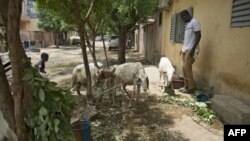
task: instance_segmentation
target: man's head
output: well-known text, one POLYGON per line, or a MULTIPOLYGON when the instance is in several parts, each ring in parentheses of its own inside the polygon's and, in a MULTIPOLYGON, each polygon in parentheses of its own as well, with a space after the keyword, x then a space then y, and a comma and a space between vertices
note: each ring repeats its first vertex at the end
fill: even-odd
POLYGON ((181 13, 181 19, 186 23, 190 21, 191 21, 192 17, 188 11, 187 10, 183 10, 181 13))
POLYGON ((49 55, 46 53, 42 53, 41 55, 41 59, 44 61, 48 61, 49 55))

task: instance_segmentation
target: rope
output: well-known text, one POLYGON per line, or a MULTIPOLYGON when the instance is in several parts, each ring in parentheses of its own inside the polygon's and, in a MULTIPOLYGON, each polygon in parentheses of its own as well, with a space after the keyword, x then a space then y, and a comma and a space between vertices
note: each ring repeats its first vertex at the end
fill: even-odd
POLYGON ((123 83, 121 81, 121 83, 114 86, 108 89, 107 89, 101 93, 102 95, 106 93, 107 93, 112 90, 117 89, 118 85, 120 88, 123 83))

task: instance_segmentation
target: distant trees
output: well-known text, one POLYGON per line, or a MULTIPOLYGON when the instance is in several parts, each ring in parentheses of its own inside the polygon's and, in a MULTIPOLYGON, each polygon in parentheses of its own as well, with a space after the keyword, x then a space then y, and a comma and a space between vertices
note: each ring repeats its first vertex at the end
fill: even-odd
POLYGON ((87 101, 90 102, 92 101, 91 84, 91 78, 89 66, 88 61, 87 51, 86 49, 87 47, 85 43, 86 43, 86 29, 85 31, 86 24, 89 18, 92 13, 94 6, 94 2, 97 1, 102 1, 100 0, 80 0, 82 1, 76 0, 37 0, 38 8, 46 9, 55 13, 59 16, 67 23, 73 24, 76 25, 76 28, 79 34, 81 42, 81 48, 83 57, 83 61, 85 66, 85 70, 87 78, 87 101))
POLYGON ((38 27, 45 30, 45 31, 52 32, 54 36, 54 41, 57 48, 59 48, 59 41, 58 39, 59 33, 64 32, 66 32, 70 30, 74 30, 75 26, 73 25, 68 24, 59 16, 54 12, 47 9, 44 9, 40 8, 39 10, 38 8, 39 16, 38 27))
POLYGON ((152 14, 158 3, 158 0, 112 0, 112 2, 110 6, 111 10, 110 11, 110 17, 113 22, 110 24, 110 28, 118 35, 119 39, 120 46, 118 56, 118 60, 120 64, 125 63, 126 59, 125 58, 126 42, 129 31, 130 32, 134 30, 136 26, 136 23, 141 22, 145 20, 152 14))

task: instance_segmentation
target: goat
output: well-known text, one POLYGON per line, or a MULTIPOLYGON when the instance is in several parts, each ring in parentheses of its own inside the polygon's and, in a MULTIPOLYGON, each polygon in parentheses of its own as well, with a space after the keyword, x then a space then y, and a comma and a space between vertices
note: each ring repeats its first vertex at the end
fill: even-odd
MULTIPOLYGON (((143 89, 143 91, 145 91, 149 90, 149 80, 147 75, 142 64, 140 62, 136 62, 134 63, 126 63, 119 65, 114 66, 114 84, 118 84, 122 83, 122 88, 127 95, 130 99, 129 106, 127 107, 131 107, 132 100, 134 96, 136 89, 137 91, 137 99, 136 99, 138 102, 138 98, 140 93, 141 85, 143 89), (126 89, 127 84, 128 85, 133 85, 133 91, 132 96, 130 96, 126 89)), ((113 103, 115 102, 113 97, 113 103)))
MULTIPOLYGON (((71 89, 71 91, 76 84, 76 89, 78 94, 80 95, 80 91, 81 85, 87 86, 87 78, 86 76, 84 64, 81 64, 77 66, 73 69, 72 78, 71 89)), ((99 84, 101 80, 105 79, 109 77, 113 76, 113 73, 107 69, 99 69, 95 67, 93 63, 89 63, 90 70, 91 76, 91 77, 92 86, 95 86, 99 84)))
POLYGON ((172 78, 174 74, 175 70, 175 69, 172 65, 172 64, 168 58, 166 57, 161 57, 159 64, 159 72, 160 76, 159 81, 159 85, 163 87, 162 92, 163 90, 165 93, 165 86, 167 86, 171 85, 172 90, 174 90, 172 82, 172 78), (161 84, 161 80, 163 76, 163 86, 161 84))
POLYGON ((18 141, 18 139, 16 135, 9 127, 7 122, 4 118, 2 113, 0 110, 0 141, 18 141))

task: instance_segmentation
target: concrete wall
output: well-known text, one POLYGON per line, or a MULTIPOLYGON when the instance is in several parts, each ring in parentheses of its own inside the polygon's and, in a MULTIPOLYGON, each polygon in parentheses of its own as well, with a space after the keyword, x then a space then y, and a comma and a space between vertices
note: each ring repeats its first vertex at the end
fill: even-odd
MULTIPOLYGON (((162 37, 163 30, 162 30, 164 22, 162 21, 161 25, 159 25, 159 15, 161 11, 157 11, 154 16, 155 17, 155 21, 152 23, 144 25, 143 29, 144 33, 143 32, 144 41, 143 46, 140 46, 140 49, 143 50, 144 50, 144 52, 146 60, 150 62, 151 64, 158 65, 160 58, 161 55, 163 54, 161 48, 162 48, 162 44, 163 36, 162 37)), ((162 18, 163 19, 163 15, 162 18)))
POLYGON ((20 30, 23 31, 41 31, 41 29, 39 29, 37 25, 38 19, 31 19, 27 20, 21 20, 20 26, 20 30))
POLYGON ((215 94, 231 95, 241 100, 250 105, 250 42, 249 38, 250 32, 250 27, 235 28, 231 28, 230 25, 232 5, 232 1, 230 0, 175 0, 172 5, 169 11, 164 12, 164 17, 163 38, 162 42, 163 46, 162 51, 165 55, 169 57, 173 64, 177 65, 177 72, 182 74, 181 68, 182 66, 181 58, 179 54, 183 44, 171 43, 169 39, 170 31, 170 25, 171 15, 175 14, 189 7, 194 7, 193 16, 201 22, 201 32, 202 36, 200 44, 200 53, 193 66, 194 74, 198 86, 208 89, 214 87, 215 94))

